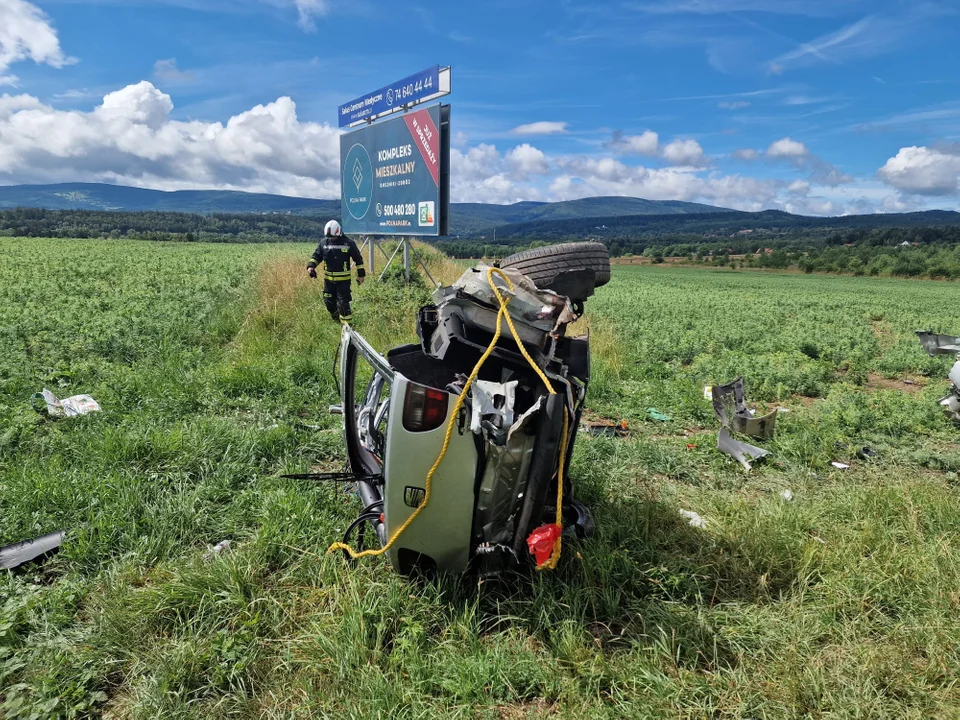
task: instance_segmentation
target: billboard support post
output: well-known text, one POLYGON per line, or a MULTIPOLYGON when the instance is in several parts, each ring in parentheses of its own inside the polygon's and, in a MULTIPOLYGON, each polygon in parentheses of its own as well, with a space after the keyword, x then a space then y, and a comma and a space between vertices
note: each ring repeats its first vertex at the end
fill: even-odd
POLYGON ((440 283, 435 280, 429 271, 426 265, 420 255, 417 251, 416 248, 412 248, 413 255, 416 261, 420 266, 424 272, 437 289, 440 287, 440 283))
POLYGON ((405 245, 405 239, 402 238, 401 241, 396 248, 393 253, 389 258, 385 266, 378 279, 378 282, 382 281, 394 259, 398 253, 405 245))
POLYGON ((403 238, 403 258, 404 266, 405 280, 408 284, 410 280, 410 242, 408 238, 403 238))

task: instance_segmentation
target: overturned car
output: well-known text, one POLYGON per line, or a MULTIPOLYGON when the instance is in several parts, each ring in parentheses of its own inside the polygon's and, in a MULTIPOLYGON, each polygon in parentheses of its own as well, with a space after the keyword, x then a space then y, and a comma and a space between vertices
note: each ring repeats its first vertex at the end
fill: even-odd
POLYGON ((584 311, 584 301, 611 278, 607 248, 598 243, 571 243, 527 251, 507 258, 496 267, 479 265, 465 272, 456 283, 436 290, 433 304, 419 310, 417 321, 418 344, 398 346, 381 356, 351 326, 343 327, 339 365, 342 417, 349 469, 358 486, 364 509, 345 534, 343 548, 352 542, 361 550, 368 526, 395 568, 404 574, 476 570, 484 576, 519 567, 541 564, 556 534, 590 536, 594 525, 588 509, 576 500, 567 470, 590 379, 589 336, 570 337, 566 330, 584 311))

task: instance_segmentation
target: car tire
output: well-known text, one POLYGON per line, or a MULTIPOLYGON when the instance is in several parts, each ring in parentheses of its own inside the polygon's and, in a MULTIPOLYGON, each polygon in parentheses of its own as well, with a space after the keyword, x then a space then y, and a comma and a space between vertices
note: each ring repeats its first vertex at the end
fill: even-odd
POLYGON ((608 249, 604 244, 595 242, 577 242, 547 246, 510 255, 499 263, 500 267, 514 269, 529 277, 539 288, 553 291, 566 295, 576 302, 593 294, 593 289, 609 283, 611 272, 608 249))

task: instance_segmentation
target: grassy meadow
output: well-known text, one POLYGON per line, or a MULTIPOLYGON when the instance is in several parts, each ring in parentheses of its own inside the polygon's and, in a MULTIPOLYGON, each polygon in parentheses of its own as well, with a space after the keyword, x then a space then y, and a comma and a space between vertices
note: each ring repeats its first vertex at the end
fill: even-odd
MULTIPOLYGON (((567 545, 558 570, 515 582, 475 584, 451 577, 428 585, 397 577, 380 558, 349 565, 324 551, 354 517, 360 505, 343 487, 279 479, 281 473, 340 469, 343 459, 337 418, 325 413, 337 395, 331 367, 339 333, 321 305, 321 283, 306 278, 307 245, 218 245, 138 242, 0 239, 0 545, 66 527, 70 533, 62 551, 44 565, 0 574, 0 718, 222 718, 960 718, 960 441, 938 406, 951 360, 925 356, 913 333, 917 328, 960 333, 960 286, 953 283, 616 266, 612 282, 588 302, 585 320, 594 342, 590 415, 629 423, 629 438, 579 436, 572 471, 578 494, 593 507, 599 531, 592 541, 567 545), (717 425, 702 388, 743 374, 751 407, 783 407, 769 459, 748 473, 715 449, 717 425), (104 412, 58 421, 31 410, 29 397, 44 386, 62 396, 89 392, 104 412), (680 509, 703 515, 706 527, 690 527, 680 509), (224 539, 231 547, 212 558, 205 551, 224 539), (857 458, 865 445, 878 457, 857 458), (671 419, 651 420, 652 407, 671 419)), ((414 310, 430 296, 425 286, 390 282, 355 289, 355 326, 381 350, 415 339, 414 310)), ((430 252, 430 272, 452 281, 458 268, 430 252)))

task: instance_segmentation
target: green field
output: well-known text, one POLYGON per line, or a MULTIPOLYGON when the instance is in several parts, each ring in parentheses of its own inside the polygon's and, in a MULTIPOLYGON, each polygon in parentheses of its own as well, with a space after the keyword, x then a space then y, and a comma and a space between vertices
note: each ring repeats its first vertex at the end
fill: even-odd
MULTIPOLYGON (((960 523, 958 430, 939 413, 949 358, 928 359, 913 334, 918 328, 960 333, 960 284, 622 266, 586 306, 595 350, 590 414, 629 423, 629 439, 579 437, 572 472, 579 493, 594 509, 599 531, 592 541, 566 547, 558 570, 516 584, 415 583, 394 575, 380 558, 349 567, 340 555, 324 554, 359 508, 340 487, 281 480, 280 473, 341 467, 343 460, 336 419, 324 411, 337 398, 331 370, 339 330, 322 309, 319 284, 304 275, 307 245, 236 246, 139 242, 0 239, 0 545, 65 527, 71 532, 61 553, 41 567, 0 575, 0 717, 227 718, 635 717, 734 718, 951 718, 960 716, 960 523), (754 407, 784 407, 770 460, 747 473, 715 449, 716 423, 702 387, 741 375, 754 407), (61 396, 90 392, 104 412, 81 418, 53 420, 31 410, 29 396, 45 386, 61 396), (708 520, 705 528, 690 527, 678 510, 693 510, 708 520), (230 550, 205 560, 206 548, 226 538, 230 550), (869 461, 855 458, 864 445, 880 455, 869 461), (664 423, 649 419, 650 407, 672 418, 664 423)), ((367 284, 356 293, 356 327, 381 350, 414 338, 413 310, 429 296, 425 288, 367 284)))

